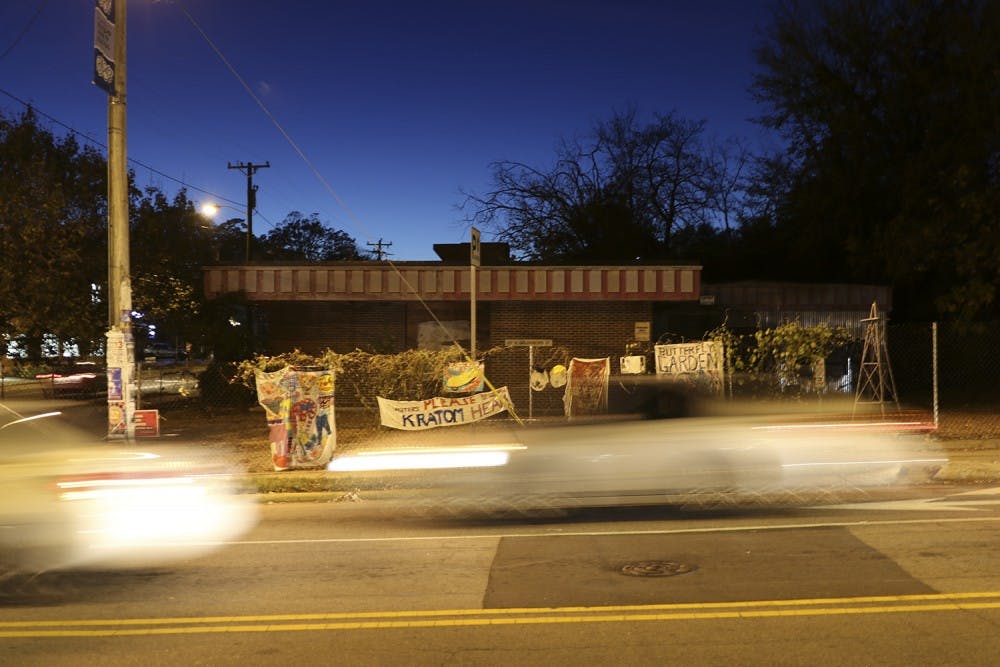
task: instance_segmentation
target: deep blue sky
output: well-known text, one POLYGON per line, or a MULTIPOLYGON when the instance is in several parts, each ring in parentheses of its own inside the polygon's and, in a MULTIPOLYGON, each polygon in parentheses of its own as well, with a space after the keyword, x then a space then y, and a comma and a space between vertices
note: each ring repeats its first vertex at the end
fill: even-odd
MULTIPOLYGON (((226 162, 271 162, 254 178, 259 188, 254 232, 264 233, 293 210, 318 214, 323 221, 354 236, 362 247, 381 238, 392 243, 392 260, 436 259, 432 244, 467 241, 468 233, 455 206, 463 200, 458 190, 487 191, 491 161, 508 158, 544 168, 551 163, 557 138, 586 133, 596 122, 633 104, 643 117, 675 109, 682 117, 707 120, 710 135, 738 135, 759 146, 763 135, 748 119, 760 113, 746 93, 754 66, 751 54, 759 28, 768 22, 767 0, 536 0, 532 1, 266 0, 128 0, 128 157, 243 206, 247 181, 226 162), (239 73, 337 194, 331 195, 183 13, 182 6, 239 73)), ((0 88, 82 132, 106 142, 107 96, 92 84, 93 0, 16 0, 0 4, 0 88)), ((139 186, 156 185, 172 196, 180 185, 134 164, 139 186)), ((0 109, 18 114, 24 107, 0 92, 0 109)), ((189 195, 199 203, 215 199, 189 187, 189 195)), ((223 208, 221 219, 243 215, 223 208)))

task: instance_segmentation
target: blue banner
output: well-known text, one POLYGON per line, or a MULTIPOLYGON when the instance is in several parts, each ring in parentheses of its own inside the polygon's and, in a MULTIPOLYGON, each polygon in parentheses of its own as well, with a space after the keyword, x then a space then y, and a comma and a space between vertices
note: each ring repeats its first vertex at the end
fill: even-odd
POLYGON ((94 66, 93 83, 112 96, 116 94, 115 75, 115 0, 96 0, 94 19, 94 66))

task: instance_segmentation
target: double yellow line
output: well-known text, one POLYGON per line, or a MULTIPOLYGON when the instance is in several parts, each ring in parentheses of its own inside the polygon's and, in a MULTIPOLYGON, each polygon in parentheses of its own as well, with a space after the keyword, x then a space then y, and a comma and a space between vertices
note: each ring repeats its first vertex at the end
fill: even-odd
POLYGON ((160 618, 0 621, 0 637, 94 637, 259 632, 331 631, 404 628, 437 628, 441 627, 702 620, 905 613, 1000 609, 1000 592, 967 592, 910 595, 726 602, 578 607, 435 610, 160 618))

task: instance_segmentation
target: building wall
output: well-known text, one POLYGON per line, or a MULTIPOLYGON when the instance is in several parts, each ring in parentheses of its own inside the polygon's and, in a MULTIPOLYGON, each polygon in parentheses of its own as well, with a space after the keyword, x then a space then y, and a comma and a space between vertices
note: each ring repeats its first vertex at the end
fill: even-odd
MULTIPOLYGON (((626 344, 633 340, 635 321, 651 321, 652 302, 628 302, 593 304, 571 303, 540 303, 508 302, 490 304, 491 331, 487 346, 503 346, 506 340, 515 338, 552 339, 553 348, 533 348, 534 364, 547 370, 557 363, 568 364, 569 357, 588 358, 611 357, 612 374, 618 374, 618 358, 624 353, 626 344)), ((529 349, 524 347, 507 349, 489 358, 487 374, 494 386, 508 386, 516 409, 522 418, 528 417, 530 403, 534 416, 563 413, 562 389, 548 388, 531 394, 529 402, 529 349)))
POLYGON ((309 354, 318 354, 329 348, 340 353, 347 353, 359 348, 373 352, 397 352, 405 349, 407 325, 407 308, 405 303, 356 301, 352 302, 273 302, 257 305, 265 320, 267 329, 266 353, 273 355, 298 349, 309 354))
MULTIPOLYGON (((588 303, 513 302, 480 303, 477 312, 477 347, 479 351, 504 346, 508 339, 550 339, 554 346, 533 348, 534 364, 547 370, 557 363, 568 364, 569 357, 588 358, 611 357, 612 373, 618 373, 618 360, 633 337, 635 321, 652 321, 653 302, 588 303)), ((258 305, 268 330, 266 354, 278 354, 297 349, 310 354, 319 354, 328 348, 344 354, 358 348, 373 352, 389 353, 417 347, 417 334, 420 323, 434 321, 420 303, 352 302, 275 302, 258 305)), ((562 389, 550 388, 529 395, 529 350, 525 347, 511 347, 490 356, 486 368, 489 379, 496 386, 507 386, 520 417, 527 418, 530 410, 535 416, 562 413, 562 389)), ((442 322, 469 320, 469 304, 429 303, 431 309, 442 322)), ((458 340, 467 347, 469 340, 458 340)))

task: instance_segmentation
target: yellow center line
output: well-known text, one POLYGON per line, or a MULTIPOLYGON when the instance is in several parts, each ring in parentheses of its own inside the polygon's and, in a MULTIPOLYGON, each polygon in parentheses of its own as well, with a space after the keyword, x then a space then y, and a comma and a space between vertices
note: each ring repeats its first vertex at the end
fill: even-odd
POLYGON ((1000 608, 1000 591, 834 598, 582 607, 430 610, 161 618, 0 621, 0 637, 94 637, 243 632, 331 631, 343 630, 582 623, 741 619, 898 613, 919 613, 1000 608))

